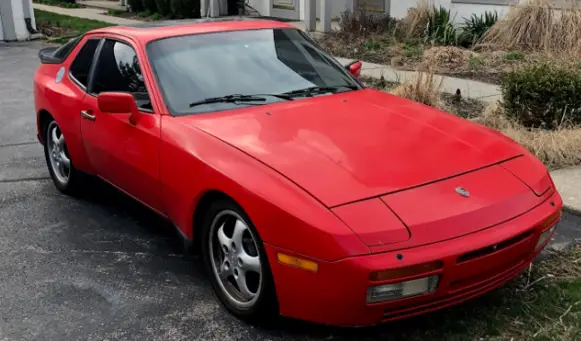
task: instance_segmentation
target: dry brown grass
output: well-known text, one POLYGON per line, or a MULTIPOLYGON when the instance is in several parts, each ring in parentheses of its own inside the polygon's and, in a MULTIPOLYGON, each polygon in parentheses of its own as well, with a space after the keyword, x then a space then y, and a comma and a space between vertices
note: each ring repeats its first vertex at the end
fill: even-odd
POLYGON ((407 15, 400 23, 399 29, 403 33, 409 38, 422 36, 425 29, 429 22, 431 15, 432 17, 433 8, 429 4, 427 0, 423 0, 417 4, 417 6, 409 9, 407 15))
POLYGON ((441 99, 440 95, 442 84, 442 78, 437 82, 435 78, 436 76, 432 73, 418 72, 417 76, 406 80, 400 85, 391 90, 390 93, 394 95, 427 105, 438 108, 442 110, 446 110, 446 105, 441 99))
POLYGON ((581 51, 581 7, 578 1, 566 2, 562 10, 550 0, 532 0, 526 4, 516 5, 512 7, 506 17, 496 23, 488 32, 483 40, 483 44, 491 44, 499 48, 510 50, 540 51, 554 55, 565 56, 577 56, 581 51))
POLYGON ((482 124, 501 132, 526 148, 538 158, 550 169, 556 169, 581 164, 581 127, 577 127, 563 128, 556 130, 527 129, 512 121, 506 118, 498 104, 493 104, 486 109, 476 121, 482 124))
POLYGON ((424 68, 439 70, 443 69, 451 71, 468 68, 470 57, 475 54, 470 51, 452 46, 434 46, 425 51, 423 55, 423 59, 422 63, 424 68))

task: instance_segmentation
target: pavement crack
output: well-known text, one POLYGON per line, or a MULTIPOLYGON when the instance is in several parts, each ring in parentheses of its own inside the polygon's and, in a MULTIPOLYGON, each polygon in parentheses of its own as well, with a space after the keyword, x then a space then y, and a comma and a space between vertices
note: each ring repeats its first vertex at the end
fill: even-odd
POLYGON ((0 179, 0 183, 13 183, 22 182, 35 181, 39 181, 50 180, 51 178, 47 176, 43 176, 45 177, 29 177, 25 178, 9 179, 0 179))
POLYGON ((10 147, 21 146, 37 144, 39 144, 39 142, 37 141, 30 141, 28 142, 15 143, 9 144, 0 144, 0 148, 10 147))

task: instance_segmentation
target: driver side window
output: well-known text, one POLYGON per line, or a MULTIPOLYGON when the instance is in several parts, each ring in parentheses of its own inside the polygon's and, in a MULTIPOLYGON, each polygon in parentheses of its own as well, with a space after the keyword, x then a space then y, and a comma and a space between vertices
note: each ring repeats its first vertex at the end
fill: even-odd
POLYGON ((145 85, 137 55, 135 51, 130 45, 116 40, 106 39, 101 50, 96 67, 93 79, 91 93, 95 95, 106 91, 127 92, 132 94, 140 111, 148 112, 152 112, 152 105, 145 85))

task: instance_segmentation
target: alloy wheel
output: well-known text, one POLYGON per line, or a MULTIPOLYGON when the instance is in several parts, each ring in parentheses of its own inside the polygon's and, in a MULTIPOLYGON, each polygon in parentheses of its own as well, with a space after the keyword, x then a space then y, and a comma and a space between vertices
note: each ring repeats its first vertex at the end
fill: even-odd
POLYGON ((49 163, 57 181, 62 185, 66 185, 69 181, 71 173, 71 162, 68 153, 63 135, 55 121, 52 121, 49 125, 47 131, 47 137, 46 141, 48 150, 49 163))
POLYGON ((240 309, 247 309, 253 306, 258 299, 263 283, 263 267, 260 259, 256 237, 242 217, 232 210, 224 210, 217 214, 210 227, 209 239, 209 250, 213 274, 216 278, 220 288, 229 302, 240 309))

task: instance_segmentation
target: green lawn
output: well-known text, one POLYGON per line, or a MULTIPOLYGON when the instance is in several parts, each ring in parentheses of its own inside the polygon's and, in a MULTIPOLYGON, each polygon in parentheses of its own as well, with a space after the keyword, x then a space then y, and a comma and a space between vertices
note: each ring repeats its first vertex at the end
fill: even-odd
POLYGON ((63 15, 45 11, 34 9, 37 28, 45 35, 58 43, 59 38, 64 39, 77 36, 91 30, 104 27, 111 26, 111 24, 104 22, 63 15))

